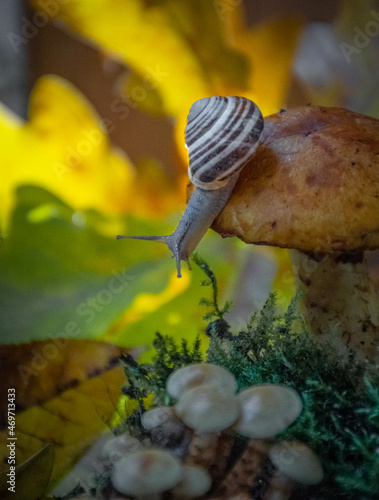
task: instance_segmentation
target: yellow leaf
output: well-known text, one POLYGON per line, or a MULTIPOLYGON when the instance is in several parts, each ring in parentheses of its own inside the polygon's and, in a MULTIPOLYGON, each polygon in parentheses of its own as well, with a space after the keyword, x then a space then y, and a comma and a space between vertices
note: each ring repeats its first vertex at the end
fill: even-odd
MULTIPOLYGON (((141 76, 143 82, 131 88, 126 98, 133 102, 139 103, 145 100, 148 93, 158 87, 168 113, 176 115, 188 109, 193 100, 207 93, 208 87, 203 75, 203 70, 196 56, 176 28, 171 25, 164 9, 160 8, 159 4, 146 7, 146 3, 141 0, 71 0, 60 5, 58 14, 70 27, 99 45, 107 54, 123 61, 141 76)), ((40 8, 38 0, 30 0, 35 9, 40 8)))
MULTIPOLYGON (((241 91, 247 88, 248 63, 245 57, 231 45, 226 26, 214 2, 193 2, 193 0, 158 0, 151 2, 140 0, 70 0, 59 7, 56 16, 65 21, 70 28, 98 45, 108 56, 124 62, 134 72, 123 86, 124 99, 132 106, 156 112, 161 108, 165 113, 176 117, 186 115, 192 103, 199 98, 216 94, 229 94, 237 88, 241 91)), ((29 0, 35 9, 41 9, 39 0, 29 0)), ((241 11, 242 5, 233 7, 241 11)))
POLYGON ((176 184, 153 159, 146 159, 137 163, 137 172, 131 184, 132 197, 133 203, 133 214, 150 219, 155 218, 160 219, 164 216, 178 210, 185 200, 185 192, 179 192, 176 184))
POLYGON ((24 123, 15 120, 6 109, 0 107, 0 162, 3 167, 0 191, 0 214, 2 225, 5 226, 9 212, 12 207, 15 188, 22 184, 37 184, 49 190, 77 209, 94 208, 106 213, 118 213, 126 211, 128 206, 128 194, 134 174, 130 162, 117 150, 111 147, 106 134, 98 116, 84 96, 65 80, 56 76, 44 76, 37 82, 30 99, 30 122, 24 123))
MULTIPOLYGON (((118 358, 121 353, 120 347, 97 341, 62 338, 54 338, 50 340, 40 341, 18 344, 0 345, 0 364, 7 375, 7 379, 0 379, 0 401, 1 407, 6 407, 7 388, 12 387, 17 391, 17 406, 18 410, 27 408, 47 401, 66 390, 95 375, 118 364, 118 358)), ((0 429, 6 424, 2 420, 6 416, 0 414, 0 429)))
MULTIPOLYGON (((182 272, 182 278, 178 280, 176 271, 171 274, 169 282, 166 288, 160 294, 139 294, 121 318, 116 321, 111 327, 101 338, 105 341, 110 341, 114 340, 115 335, 119 333, 122 328, 131 323, 133 323, 139 320, 146 315, 158 310, 162 306, 188 289, 190 282, 190 272, 184 269, 182 272)), ((133 345, 133 340, 130 338, 127 339, 127 346, 133 345)), ((117 342, 122 344, 122 340, 119 335, 117 338, 117 342)), ((136 339, 138 344, 138 339, 136 339)))
MULTIPOLYGON (((16 452, 17 465, 22 463, 50 443, 54 443, 55 457, 50 482, 50 487, 65 474, 92 443, 100 433, 106 430, 116 408, 125 376, 121 366, 113 367, 115 356, 121 352, 119 348, 98 342, 69 340, 69 346, 62 347, 54 358, 51 340, 49 351, 46 348, 48 341, 16 346, 2 346, 1 354, 2 361, 6 359, 7 379, 2 381, 1 394, 7 396, 7 388, 11 387, 15 388, 15 399, 17 407, 26 408, 16 414, 15 422, 16 452), (36 375, 27 370, 37 371, 37 366, 41 367, 36 375), (75 387, 61 391, 71 385, 75 387)), ((9 452, 7 445, 9 435, 6 421, 2 423, 4 430, 0 432, 0 454, 3 459, 0 471, 8 471, 7 459, 9 452)), ((2 407, 6 407, 3 400, 2 407)))
MULTIPOLYGON (((70 0, 60 6, 57 16, 65 21, 70 28, 94 42, 111 57, 121 60, 135 72, 124 86, 124 98, 133 107, 146 108, 155 112, 162 105, 164 111, 178 120, 175 135, 183 162, 187 162, 183 133, 189 108, 196 99, 212 95, 243 95, 255 101, 265 114, 271 114, 284 106, 291 76, 292 58, 302 24, 297 19, 287 18, 271 21, 251 29, 244 27, 242 2, 231 5, 226 2, 194 2, 190 0, 158 0, 151 2, 140 0, 70 0)), ((39 8, 39 0, 30 0, 35 9, 39 8)))
POLYGON ((267 115, 278 112, 280 108, 285 106, 287 94, 292 77, 292 63, 296 47, 303 25, 297 17, 285 17, 268 21, 249 29, 244 28, 241 9, 233 9, 225 14, 225 21, 229 27, 230 36, 234 42, 234 47, 242 52, 249 61, 251 71, 247 91, 243 94, 257 103, 264 115, 267 115))
POLYGON ((12 472, 14 472, 14 480, 7 471, 0 473, 0 492, 2 500, 10 500, 14 499, 31 500, 42 499, 47 487, 49 481, 54 460, 54 447, 51 445, 47 445, 33 456, 15 468, 12 472), (12 483, 14 481, 14 486, 12 483))
MULTIPOLYGON (((236 7, 224 12, 223 17, 230 42, 233 47, 246 57, 250 69, 247 84, 243 86, 235 85, 226 89, 221 83, 214 90, 214 94, 229 95, 242 95, 256 102, 264 116, 277 112, 286 105, 286 99, 292 77, 292 63, 295 50, 302 28, 302 23, 296 18, 290 17, 272 20, 261 24, 251 29, 245 28, 242 18, 242 10, 236 7)), ((186 116, 180 115, 175 133, 179 151, 184 161, 187 162, 187 151, 184 146, 183 139, 183 132, 186 122, 186 116)))

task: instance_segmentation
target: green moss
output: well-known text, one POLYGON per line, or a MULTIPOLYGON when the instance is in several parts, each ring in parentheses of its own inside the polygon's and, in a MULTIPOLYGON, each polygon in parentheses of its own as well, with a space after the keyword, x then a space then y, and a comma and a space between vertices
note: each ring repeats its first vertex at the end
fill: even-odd
POLYGON ((200 305, 211 307, 211 311, 204 315, 202 319, 207 320, 215 319, 222 320, 224 315, 229 312, 232 306, 233 305, 231 301, 226 302, 224 306, 220 309, 218 302, 218 290, 217 281, 216 277, 206 262, 202 259, 195 253, 192 256, 192 260, 198 265, 207 276, 207 280, 201 281, 201 286, 212 286, 212 299, 202 298, 200 300, 200 305))
POLYGON ((171 405, 174 401, 167 395, 165 387, 167 378, 171 373, 179 368, 190 364, 202 362, 203 358, 200 347, 200 340, 196 339, 191 348, 188 344, 188 340, 183 339, 179 345, 170 337, 157 333, 153 345, 156 353, 153 364, 138 364, 130 354, 122 355, 121 360, 128 383, 123 388, 122 392, 130 399, 138 401, 138 410, 128 417, 116 432, 122 432, 127 429, 132 435, 139 436, 141 431, 140 420, 140 416, 145 410, 145 405, 144 401, 147 396, 153 395, 153 406, 166 405, 171 405))
MULTIPOLYGON (((294 298, 285 314, 278 314, 274 294, 270 295, 260 313, 253 316, 244 330, 237 335, 232 335, 223 315, 229 310, 230 304, 220 308, 217 297, 217 280, 207 265, 197 257, 196 262, 204 271, 208 278, 202 285, 212 286, 212 300, 202 299, 200 303, 212 308, 205 318, 214 320, 206 327, 210 338, 206 361, 220 365, 230 370, 236 378, 240 389, 254 384, 269 383, 284 384, 298 390, 303 402, 303 410, 301 415, 291 427, 277 437, 281 439, 302 440, 320 456, 327 477, 322 484, 307 490, 306 497, 316 500, 338 499, 373 500, 379 497, 379 376, 374 366, 356 359, 352 352, 340 352, 333 341, 333 332, 329 332, 328 343, 320 344, 311 338, 305 326, 297 316, 297 297, 294 298)), ((154 405, 173 404, 165 390, 165 382, 172 371, 184 365, 202 361, 199 340, 190 348, 185 340, 178 346, 173 339, 157 334, 154 344, 156 356, 152 364, 138 365, 132 358, 124 359, 125 372, 128 380, 124 393, 139 401, 139 411, 132 416, 129 424, 137 429, 139 420, 135 416, 144 411, 143 399, 146 395, 154 393, 154 405)), ((300 489, 292 498, 304 498, 300 489)))
POLYGON ((298 321, 295 314, 295 299, 284 317, 275 315, 275 296, 271 295, 258 317, 254 317, 245 330, 232 339, 221 339, 213 333, 208 351, 208 361, 228 368, 235 376, 241 389, 254 384, 271 383, 283 384, 295 388, 301 395, 304 407, 301 415, 294 425, 280 435, 278 439, 300 440, 308 444, 321 458, 326 474, 326 480, 323 485, 313 489, 313 499, 377 499, 379 492, 379 420, 378 375, 366 364, 355 359, 353 354, 339 353, 331 339, 328 345, 315 343, 304 327, 294 333, 293 326, 298 321))

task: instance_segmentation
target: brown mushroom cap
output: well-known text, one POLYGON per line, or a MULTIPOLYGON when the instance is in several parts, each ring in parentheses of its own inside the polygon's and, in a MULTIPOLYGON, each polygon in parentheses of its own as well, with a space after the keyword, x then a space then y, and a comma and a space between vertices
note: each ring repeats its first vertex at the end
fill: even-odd
POLYGON ((262 142, 251 159, 242 170, 233 193, 222 212, 213 223, 212 228, 223 236, 237 236, 247 243, 264 244, 301 250, 323 252, 370 249, 379 248, 379 120, 340 108, 308 106, 292 109, 266 117, 262 142))

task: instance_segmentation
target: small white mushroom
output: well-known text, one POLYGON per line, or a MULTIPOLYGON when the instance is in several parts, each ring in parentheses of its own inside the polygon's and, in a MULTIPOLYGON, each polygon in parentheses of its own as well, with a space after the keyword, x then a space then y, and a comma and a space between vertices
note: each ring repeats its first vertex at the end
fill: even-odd
POLYGON ((146 412, 142 415, 141 420, 142 425, 149 433, 151 442, 156 446, 160 448, 176 448, 181 446, 185 440, 188 429, 180 418, 176 415, 173 407, 157 407, 146 412))
POLYGON ((166 423, 173 420, 179 420, 176 415, 173 407, 164 406, 162 407, 158 407, 147 411, 142 415, 141 419, 141 423, 144 428, 149 431, 166 423))
POLYGON ((201 385, 186 391, 179 400, 175 407, 175 412, 183 421, 187 426, 199 432, 218 432, 228 428, 236 422, 240 415, 240 403, 236 395, 226 392, 220 387, 213 385, 201 385))
POLYGON ((174 487, 182 479, 182 467, 180 461, 169 452, 165 450, 153 449, 140 451, 126 456, 114 464, 111 477, 111 481, 114 488, 119 492, 125 495, 139 496, 150 495, 168 490, 174 487))
POLYGON ((292 424, 300 414, 302 409, 302 402, 297 392, 290 388, 283 386, 271 384, 255 386, 246 389, 237 395, 241 405, 241 416, 235 427, 236 431, 243 436, 263 439, 272 437, 279 433, 292 424))
POLYGON ((302 443, 298 442, 293 442, 283 441, 270 448, 269 453, 269 457, 274 466, 286 477, 301 484, 308 485, 316 484, 322 481, 324 474, 322 466, 318 457, 309 447, 302 443))
POLYGON ((115 462, 127 454, 135 452, 142 447, 141 443, 135 438, 127 434, 123 434, 117 436, 111 437, 104 445, 101 452, 101 456, 107 460, 111 461, 113 463, 115 462))
POLYGON ((235 394, 237 390, 237 382, 233 375, 226 369, 217 365, 206 363, 199 363, 186 366, 177 370, 170 375, 166 384, 166 389, 169 395, 174 398, 177 399, 187 390, 203 384, 212 385, 222 387, 224 391, 233 394, 235 394))
POLYGON ((183 475, 182 479, 175 487, 172 492, 176 498, 183 498, 181 497, 189 498, 195 498, 203 495, 209 491, 212 485, 212 481, 211 477, 207 471, 201 467, 191 466, 183 466, 183 475))

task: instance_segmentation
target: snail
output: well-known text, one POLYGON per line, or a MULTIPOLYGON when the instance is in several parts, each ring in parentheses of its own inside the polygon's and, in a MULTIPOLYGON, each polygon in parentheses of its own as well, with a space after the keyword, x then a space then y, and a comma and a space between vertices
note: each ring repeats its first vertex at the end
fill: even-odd
POLYGON ((185 130, 185 143, 189 153, 189 166, 188 170, 189 178, 197 188, 192 195, 178 226, 172 234, 167 236, 117 236, 117 238, 138 239, 156 241, 167 244, 176 259, 178 277, 181 277, 181 260, 188 263, 188 259, 214 220, 224 207, 232 192, 241 170, 258 146, 263 129, 263 118, 261 112, 255 103, 246 98, 235 96, 230 97, 214 96, 209 98, 204 98, 194 102, 190 109, 185 130))

